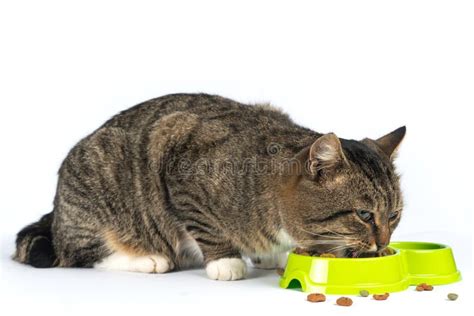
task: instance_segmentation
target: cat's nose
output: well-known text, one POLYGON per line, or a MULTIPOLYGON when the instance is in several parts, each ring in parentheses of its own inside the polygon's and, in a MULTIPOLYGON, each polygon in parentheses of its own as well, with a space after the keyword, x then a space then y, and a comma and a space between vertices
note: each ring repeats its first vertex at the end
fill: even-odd
POLYGON ((388 245, 388 243, 378 243, 376 244, 377 248, 377 252, 378 251, 385 249, 388 245))
POLYGON ((377 250, 381 250, 387 247, 390 241, 390 236, 382 238, 379 238, 376 242, 377 250))
POLYGON ((377 239, 376 242, 377 249, 378 251, 383 249, 387 247, 390 241, 390 236, 386 237, 377 239))
POLYGON ((385 228, 380 230, 378 235, 376 239, 376 242, 377 250, 381 250, 387 247, 390 241, 390 233, 388 228, 385 228))

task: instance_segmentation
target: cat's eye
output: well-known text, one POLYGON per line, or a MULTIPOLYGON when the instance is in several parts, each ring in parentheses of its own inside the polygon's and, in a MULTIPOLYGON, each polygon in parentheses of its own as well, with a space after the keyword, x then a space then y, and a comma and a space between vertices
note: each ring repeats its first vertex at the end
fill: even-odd
POLYGON ((395 220, 398 216, 399 215, 399 211, 393 211, 395 212, 391 212, 389 215, 389 220, 391 221, 395 220))
POLYGON ((363 210, 356 210, 356 214, 357 214, 359 218, 365 222, 369 222, 373 220, 373 213, 369 211, 363 210))

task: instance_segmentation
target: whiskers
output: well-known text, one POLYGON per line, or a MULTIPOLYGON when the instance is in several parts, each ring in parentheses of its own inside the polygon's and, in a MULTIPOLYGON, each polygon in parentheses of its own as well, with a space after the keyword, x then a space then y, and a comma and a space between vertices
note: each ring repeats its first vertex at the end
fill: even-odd
POLYGON ((368 245, 364 242, 360 241, 356 241, 352 243, 341 247, 342 246, 337 246, 328 250, 328 252, 343 251, 348 250, 352 250, 352 253, 351 257, 354 258, 359 258, 362 254, 366 253, 362 250, 368 248, 368 245))
POLYGON ((298 228, 302 231, 308 234, 315 236, 327 238, 342 239, 353 239, 355 240, 356 238, 350 236, 352 235, 342 234, 329 229, 328 228, 323 226, 317 225, 319 227, 326 230, 328 232, 326 233, 321 234, 317 233, 308 231, 300 227, 298 228))
POLYGON ((312 244, 346 244, 355 242, 358 239, 348 234, 342 234, 323 226, 317 225, 319 227, 327 231, 326 233, 319 233, 308 231, 301 227, 298 228, 305 233, 316 238, 311 240, 312 244))
POLYGON ((328 253, 332 253, 349 250, 349 249, 353 249, 357 244, 358 243, 349 243, 347 244, 336 246, 327 250, 328 253))
POLYGON ((326 227, 320 225, 316 225, 322 230, 327 231, 323 233, 318 233, 309 231, 303 228, 299 227, 299 229, 308 235, 315 238, 307 239, 300 241, 305 246, 310 248, 320 246, 327 246, 320 249, 325 253, 329 253, 344 252, 350 249, 352 253, 353 252, 353 256, 358 255, 358 251, 354 251, 355 249, 359 248, 363 248, 363 243, 353 234, 345 234, 337 232, 326 227))

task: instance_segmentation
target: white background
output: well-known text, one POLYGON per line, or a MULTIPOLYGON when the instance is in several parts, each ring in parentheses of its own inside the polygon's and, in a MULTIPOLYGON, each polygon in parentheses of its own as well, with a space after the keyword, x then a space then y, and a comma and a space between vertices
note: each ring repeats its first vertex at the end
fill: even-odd
POLYGON ((411 239, 444 242, 453 247, 464 281, 447 287, 437 287, 433 293, 414 293, 410 290, 394 295, 386 302, 356 299, 352 312, 370 314, 412 312, 426 310, 454 312, 467 303, 471 291, 473 206, 472 169, 472 115, 469 110, 474 104, 474 9, 471 1, 187 1, 15 1, 0 1, 0 145, 1 277, 0 308, 20 312, 54 314, 58 312, 84 315, 84 311, 158 314, 166 307, 178 312, 184 309, 205 313, 235 313, 252 303, 254 309, 302 312, 337 312, 342 310, 331 302, 315 306, 305 302, 303 293, 278 289, 278 277, 271 271, 252 271, 248 280, 230 283, 218 283, 206 279, 203 270, 197 270, 157 276, 66 269, 36 270, 10 261, 15 232, 51 209, 59 164, 74 144, 120 110, 154 97, 177 92, 204 92, 220 94, 244 102, 269 101, 287 111, 297 123, 321 132, 333 132, 345 138, 377 137, 405 124, 408 131, 397 160, 406 198, 405 218, 391 240, 411 239), (448 302, 443 298, 449 290, 460 293, 458 302, 448 302))

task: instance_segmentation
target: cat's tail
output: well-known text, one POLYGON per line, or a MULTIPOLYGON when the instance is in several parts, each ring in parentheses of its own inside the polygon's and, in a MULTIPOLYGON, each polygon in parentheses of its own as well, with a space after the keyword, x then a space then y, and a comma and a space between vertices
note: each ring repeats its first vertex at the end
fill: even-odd
POLYGON ((13 257, 14 260, 31 265, 38 268, 46 268, 55 266, 57 263, 57 259, 52 242, 51 228, 53 220, 53 211, 41 217, 39 221, 31 224, 25 227, 17 234, 16 245, 16 251, 13 257))

